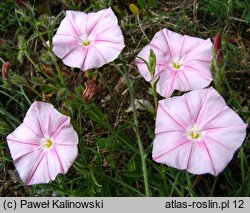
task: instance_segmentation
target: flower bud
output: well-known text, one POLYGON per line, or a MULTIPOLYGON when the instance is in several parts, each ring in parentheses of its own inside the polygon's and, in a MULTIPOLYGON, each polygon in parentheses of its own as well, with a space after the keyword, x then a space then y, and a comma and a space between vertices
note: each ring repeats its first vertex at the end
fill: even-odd
POLYGON ((222 33, 218 32, 215 39, 214 48, 217 52, 218 51, 221 49, 221 34, 222 33))
POLYGON ((2 78, 5 80, 9 79, 8 78, 8 71, 11 66, 11 63, 8 61, 7 61, 3 63, 2 66, 2 78))
POLYGON ((85 103, 88 103, 92 97, 96 94, 98 90, 98 86, 97 81, 93 80, 90 80, 86 85, 86 87, 84 91, 83 92, 82 96, 85 103))
POLYGON ((154 74, 154 73, 156 65, 156 56, 153 50, 151 49, 150 49, 149 64, 150 68, 150 72, 153 72, 151 74, 155 75, 154 74))
POLYGON ((223 54, 221 49, 220 48, 217 54, 217 63, 221 63, 223 60, 223 54))

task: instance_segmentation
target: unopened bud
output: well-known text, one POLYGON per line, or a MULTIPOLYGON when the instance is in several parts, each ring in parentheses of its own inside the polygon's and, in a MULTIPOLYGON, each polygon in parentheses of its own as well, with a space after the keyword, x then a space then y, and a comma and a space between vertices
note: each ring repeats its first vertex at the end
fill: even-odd
POLYGON ((47 66, 44 64, 42 64, 42 69, 45 73, 46 74, 49 76, 52 76, 53 72, 53 68, 51 66, 47 66))
POLYGON ((3 63, 2 66, 2 78, 5 80, 9 79, 8 78, 8 71, 11 66, 11 63, 8 61, 7 61, 3 63))
POLYGON ((92 97, 96 94, 98 90, 98 86, 97 81, 93 80, 90 80, 86 85, 86 87, 82 95, 83 99, 85 103, 88 103, 92 97))
POLYGON ((214 45, 214 49, 217 51, 219 51, 221 48, 221 34, 222 33, 218 32, 215 39, 214 45))
POLYGON ((223 60, 223 54, 221 49, 220 48, 217 54, 217 63, 221 63, 223 60))
MULTIPOLYGON (((151 70, 149 71, 154 72, 155 71, 156 63, 156 56, 153 50, 151 49, 150 49, 149 64, 151 70)), ((155 73, 150 73, 153 74, 155 73)))

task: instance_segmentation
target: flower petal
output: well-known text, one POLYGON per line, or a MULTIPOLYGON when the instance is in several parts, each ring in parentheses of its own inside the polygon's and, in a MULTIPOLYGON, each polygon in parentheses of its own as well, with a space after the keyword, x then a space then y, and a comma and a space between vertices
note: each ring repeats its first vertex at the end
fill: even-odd
POLYGON ((61 173, 66 174, 68 170, 76 158, 78 152, 76 144, 68 146, 66 145, 59 145, 55 144, 54 150, 56 154, 57 160, 60 164, 60 169, 61 173))
POLYGON ((42 137, 40 137, 32 130, 24 124, 21 124, 20 126, 15 129, 12 133, 7 136, 7 141, 8 145, 11 155, 12 159, 14 160, 22 156, 35 151, 36 150, 41 146, 41 143, 42 137))
POLYGON ((64 19, 61 22, 58 28, 57 33, 58 34, 74 36, 78 37, 79 36, 79 32, 77 31, 76 31, 75 27, 72 22, 72 18, 71 18, 73 15, 74 11, 66 11, 66 15, 64 19), (69 17, 70 15, 70 19, 69 17))
POLYGON ((167 133, 157 134, 153 144, 153 156, 152 156, 155 161, 159 163, 163 163, 169 165, 169 166, 181 169, 186 169, 192 144, 192 142, 188 141, 184 133, 180 132, 171 132, 167 133))
POLYGON ((89 13, 88 16, 88 22, 87 27, 88 35, 90 35, 95 38, 101 38, 103 33, 108 33, 110 29, 114 28, 118 29, 119 27, 117 18, 111 8, 110 6, 108 9, 104 9, 95 13, 89 13))
POLYGON ((67 19, 67 28, 68 26, 71 30, 70 33, 71 31, 70 35, 72 35, 72 34, 79 37, 86 33, 86 26, 87 14, 83 13, 84 12, 76 11, 68 10, 67 12, 66 10, 66 15, 65 19, 67 19))
MULTIPOLYGON (((164 31, 158 31, 154 36, 152 40, 149 45, 145 46, 140 52, 138 56, 142 58, 148 62, 151 48, 154 52, 156 56, 156 75, 157 75, 164 70, 165 70, 168 65, 165 61, 170 61, 171 57, 169 53, 170 51, 169 47, 166 44, 166 40, 165 36, 164 31), (168 51, 166 51, 166 48, 168 48, 168 51)), ((139 71, 146 81, 151 81, 151 76, 146 65, 143 61, 138 58, 135 61, 139 71)))
POLYGON ((221 95, 214 89, 210 87, 207 101, 202 105, 204 105, 200 113, 200 115, 198 119, 197 117, 197 122, 204 130, 209 129, 213 129, 221 127, 231 128, 229 127, 233 126, 231 127, 236 127, 239 125, 245 125, 240 117, 231 109, 227 106, 225 101, 221 95))
POLYGON ((187 64, 190 61, 199 60, 203 61, 207 61, 209 65, 212 58, 212 43, 210 39, 206 39, 208 40, 205 40, 197 46, 185 54, 184 59, 187 64))
MULTIPOLYGON (((181 53, 182 47, 184 40, 184 36, 181 35, 177 33, 167 29, 164 29, 162 30, 165 36, 165 43, 167 44, 166 46, 168 47, 169 53, 171 57, 172 58, 177 57, 181 57, 181 53)), ((162 45, 161 43, 160 45, 162 45)))
POLYGON ((48 176, 46 173, 47 170, 45 166, 45 169, 41 175, 36 173, 38 167, 41 166, 44 168, 44 158, 43 160, 45 153, 40 149, 35 150, 35 151, 22 156, 14 160, 15 166, 18 172, 20 177, 25 184, 30 185, 38 183, 47 183, 49 180, 48 176))
POLYGON ((61 164, 61 159, 58 159, 56 150, 53 148, 51 151, 46 154, 46 162, 48 173, 50 180, 55 180, 56 176, 60 173, 62 174, 66 174, 67 170, 64 170, 64 169, 61 164))
POLYGON ((211 156, 210 152, 202 141, 198 141, 200 142, 193 142, 192 148, 190 154, 187 166, 187 171, 194 174, 200 174, 209 173, 214 175, 216 174, 215 167, 215 163, 211 157, 211 156))
POLYGON ((56 56, 60 58, 63 58, 68 54, 74 49, 81 46, 78 44, 81 42, 79 38, 72 36, 68 35, 56 34, 53 38, 53 51, 56 56))
MULTIPOLYGON (((184 70, 178 73, 178 75, 176 79, 177 82, 179 82, 181 78, 178 76, 185 75, 184 77, 186 81, 189 86, 187 87, 182 87, 183 90, 182 91, 194 90, 203 88, 207 86, 211 83, 212 79, 209 74, 203 72, 204 70, 203 68, 203 71, 199 71, 190 67, 186 66, 184 70)), ((180 83, 179 83, 176 89, 180 90, 180 83)), ((183 84, 182 86, 184 86, 183 84)))
MULTIPOLYGON (((170 99, 164 99, 160 101, 159 102, 159 112, 161 117, 158 117, 160 121, 161 119, 168 120, 173 120, 184 132, 192 123, 192 121, 191 121, 189 112, 185 104, 185 101, 183 104, 183 99, 178 97, 174 97, 170 99), (185 114, 185 116, 182 115, 185 114)), ((176 127, 176 125, 172 127, 177 128, 176 127)), ((162 123, 159 124, 162 125, 162 123)), ((171 127, 167 127, 170 128, 172 128, 171 127)))
POLYGON ((214 163, 215 171, 213 175, 218 175, 228 164, 232 159, 234 155, 235 150, 237 150, 242 144, 244 140, 246 133, 246 126, 243 127, 233 128, 229 130, 211 131, 207 135, 204 140, 205 143, 209 151, 214 163))
POLYGON ((181 47, 180 56, 182 57, 190 52, 198 46, 205 42, 206 40, 199 38, 186 35, 184 35, 183 38, 182 49, 181 47))
MULTIPOLYGON (((74 48, 63 57, 62 60, 65 65, 78 68, 81 68, 85 62, 86 57, 88 52, 88 48, 86 48, 79 46, 77 46, 74 48)), ((63 49, 62 51, 64 51, 63 49)))
MULTIPOLYGON (((211 72, 210 64, 209 64, 205 61, 200 60, 196 61, 191 61, 186 63, 184 69, 183 68, 183 73, 186 73, 184 74, 190 78, 188 79, 192 79, 192 77, 193 73, 197 74, 202 78, 206 79, 209 83, 213 80, 211 72)), ((193 79, 192 81, 194 81, 193 79)))
POLYGON ((40 140, 44 138, 47 138, 52 136, 52 135, 60 125, 66 121, 69 117, 62 114, 55 110, 52 104, 41 102, 35 101, 31 106, 28 111, 24 119, 24 124, 34 131, 40 130, 39 134, 41 132, 42 132, 40 140))

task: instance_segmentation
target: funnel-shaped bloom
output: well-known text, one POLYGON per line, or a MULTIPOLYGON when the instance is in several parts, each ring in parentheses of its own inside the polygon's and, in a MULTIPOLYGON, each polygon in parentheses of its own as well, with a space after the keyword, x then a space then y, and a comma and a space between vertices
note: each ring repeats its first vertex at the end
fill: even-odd
POLYGON ((216 176, 226 167, 233 157, 235 152, 242 144, 246 135, 246 130, 247 126, 237 114, 230 108, 226 104, 223 98, 212 88, 209 89, 195 90, 178 97, 175 97, 159 101, 159 107, 157 112, 155 133, 156 135, 153 145, 153 159, 157 162, 162 163, 181 170, 185 169, 191 173, 198 174, 210 173, 216 176))
POLYGON ((71 124, 70 123, 70 117, 64 115, 58 112, 51 104, 42 102, 34 102, 29 109, 22 124, 15 129, 12 133, 7 136, 7 140, 10 152, 16 168, 23 182, 29 185, 43 183, 47 183, 51 180, 55 179, 58 173, 65 174, 77 156, 78 151, 77 147, 78 141, 78 137, 71 124))
MULTIPOLYGON (((210 69, 210 63, 212 59, 212 43, 209 38, 206 40, 185 35, 181 35, 166 29, 163 29, 155 34, 151 42, 145 47, 141 51, 138 56, 148 61, 151 48, 153 50, 156 56, 156 62, 155 79, 160 78, 157 87, 157 92, 162 96, 167 98, 170 97, 174 90, 187 91, 197 89, 201 89, 209 85, 212 80, 212 77, 210 69)), ((144 62, 137 58, 135 62, 139 70, 139 71, 146 81, 151 81, 151 76, 144 62)))
POLYGON ((124 47, 124 39, 116 17, 111 8, 92 13, 87 14, 83 12, 73 11, 66 11, 66 17, 62 21, 53 39, 53 51, 66 65, 79 68, 83 71, 94 68, 98 68, 116 59, 124 47))

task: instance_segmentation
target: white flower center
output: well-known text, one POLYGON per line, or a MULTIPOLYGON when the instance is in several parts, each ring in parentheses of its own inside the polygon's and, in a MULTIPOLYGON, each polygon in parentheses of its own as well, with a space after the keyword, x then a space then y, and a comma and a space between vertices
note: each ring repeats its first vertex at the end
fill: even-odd
POLYGON ((44 138, 42 141, 42 145, 41 143, 43 149, 45 150, 49 150, 49 149, 53 148, 53 143, 52 139, 48 138, 44 138))
POLYGON ((188 133, 188 138, 194 141, 200 141, 202 138, 203 134, 201 130, 199 130, 199 128, 195 126, 193 127, 190 129, 189 129, 187 133, 188 133))
POLYGON ((81 44, 85 47, 87 47, 92 43, 93 39, 91 36, 83 35, 81 38, 81 44))
POLYGON ((180 70, 183 66, 183 59, 175 57, 171 59, 171 64, 172 68, 176 70, 180 70))

